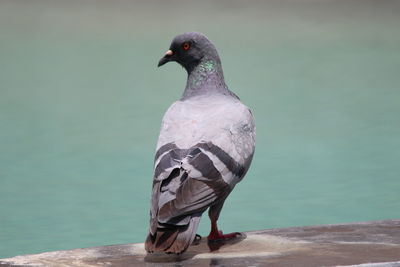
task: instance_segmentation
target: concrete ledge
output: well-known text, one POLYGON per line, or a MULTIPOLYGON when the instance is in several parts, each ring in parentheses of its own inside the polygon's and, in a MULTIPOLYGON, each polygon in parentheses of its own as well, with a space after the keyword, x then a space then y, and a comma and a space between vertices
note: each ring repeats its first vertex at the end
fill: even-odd
POLYGON ((244 233, 243 237, 227 242, 209 243, 204 239, 190 247, 187 252, 180 256, 168 255, 146 255, 142 244, 129 244, 50 252, 33 255, 19 256, 6 259, 0 259, 0 266, 162 266, 308 266, 347 266, 356 265, 363 267, 400 266, 400 220, 387 220, 370 222, 289 228, 265 230, 244 233))

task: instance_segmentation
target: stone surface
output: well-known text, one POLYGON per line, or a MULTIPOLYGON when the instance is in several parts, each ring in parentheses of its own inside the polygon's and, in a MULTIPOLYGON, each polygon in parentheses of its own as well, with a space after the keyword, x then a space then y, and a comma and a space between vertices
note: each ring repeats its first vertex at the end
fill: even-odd
POLYGON ((347 266, 356 265, 362 267, 400 266, 400 220, 389 220, 372 222, 332 225, 288 228, 257 231, 244 233, 242 237, 228 242, 220 242, 208 243, 205 238, 190 247, 187 252, 182 255, 146 255, 142 244, 129 244, 50 252, 33 255, 19 256, 7 259, 0 259, 0 266, 308 266, 347 266))

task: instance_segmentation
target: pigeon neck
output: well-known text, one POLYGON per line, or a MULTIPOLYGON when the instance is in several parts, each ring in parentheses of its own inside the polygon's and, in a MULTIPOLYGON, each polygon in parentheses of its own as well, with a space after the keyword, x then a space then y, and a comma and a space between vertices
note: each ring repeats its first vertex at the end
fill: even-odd
POLYGON ((186 99, 191 97, 205 94, 220 93, 225 94, 229 94, 229 91, 226 85, 224 80, 223 73, 220 61, 210 58, 205 57, 195 66, 191 69, 188 69, 188 77, 186 87, 182 99, 186 99))

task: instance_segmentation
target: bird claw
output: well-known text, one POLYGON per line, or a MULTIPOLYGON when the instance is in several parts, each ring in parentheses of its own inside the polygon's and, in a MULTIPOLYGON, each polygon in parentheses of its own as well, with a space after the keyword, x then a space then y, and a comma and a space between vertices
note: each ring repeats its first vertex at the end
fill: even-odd
POLYGON ((218 233, 209 233, 211 234, 207 237, 208 241, 218 241, 232 239, 241 236, 242 234, 238 232, 235 232, 227 234, 223 234, 223 232, 222 231, 218 231, 218 233))

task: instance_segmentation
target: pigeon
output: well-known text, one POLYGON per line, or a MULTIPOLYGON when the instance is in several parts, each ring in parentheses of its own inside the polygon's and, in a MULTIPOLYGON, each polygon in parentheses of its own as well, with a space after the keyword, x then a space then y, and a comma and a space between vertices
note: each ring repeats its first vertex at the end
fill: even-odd
POLYGON ((145 248, 148 253, 157 252, 172 254, 182 254, 195 239, 201 216, 208 208, 208 214, 211 221, 211 230, 208 236, 208 241, 224 240, 234 238, 240 233, 223 234, 218 228, 217 221, 225 200, 238 182, 242 180, 250 166, 255 148, 255 123, 252 113, 228 87, 225 83, 220 59, 215 47, 207 37, 200 33, 191 32, 178 35, 173 39, 169 49, 158 63, 158 67, 172 61, 179 63, 188 73, 186 86, 182 97, 171 105, 163 117, 154 160, 154 172, 152 189, 149 232, 145 242, 145 248))

